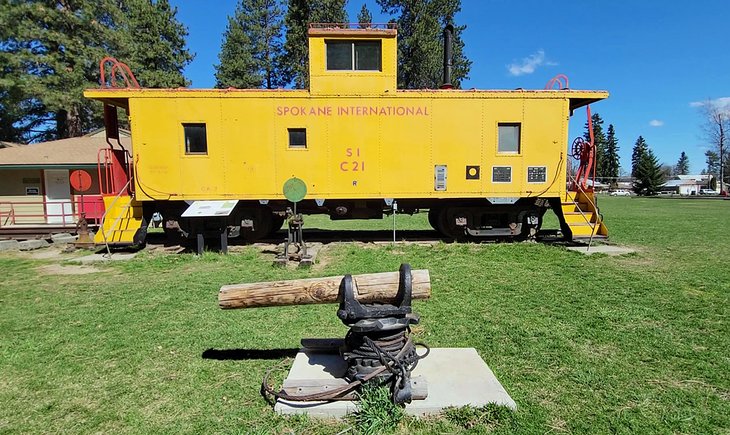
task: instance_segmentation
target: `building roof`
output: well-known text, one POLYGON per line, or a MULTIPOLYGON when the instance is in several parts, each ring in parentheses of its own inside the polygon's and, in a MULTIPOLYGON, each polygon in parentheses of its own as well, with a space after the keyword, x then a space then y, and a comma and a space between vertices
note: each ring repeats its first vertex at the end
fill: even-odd
MULTIPOLYGON (((4 148, 0 149, 0 168, 16 167, 75 166, 80 166, 97 165, 99 149, 108 147, 105 137, 91 136, 78 137, 21 146, 4 148)), ((122 136, 120 140, 122 145, 131 151, 131 138, 122 136)), ((117 149, 116 141, 112 141, 117 149)))
POLYGON ((697 175, 677 175, 676 174, 675 179, 680 180, 689 180, 706 183, 707 182, 713 178, 713 176, 709 174, 699 174, 697 175))
POLYGON ((706 182, 696 180, 692 179, 675 179, 673 180, 669 180, 662 186, 667 187, 692 186, 704 185, 706 182))

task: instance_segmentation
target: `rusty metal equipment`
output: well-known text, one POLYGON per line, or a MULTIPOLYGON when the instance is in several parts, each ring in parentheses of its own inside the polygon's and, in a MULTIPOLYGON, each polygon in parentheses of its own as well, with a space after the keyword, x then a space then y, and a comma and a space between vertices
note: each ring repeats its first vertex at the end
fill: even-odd
POLYGON ((294 177, 287 180, 284 184, 282 190, 285 196, 293 205, 293 211, 287 208, 288 224, 287 240, 285 240, 283 253, 277 256, 274 263, 276 265, 285 265, 289 261, 298 261, 300 266, 311 266, 313 262, 313 257, 307 253, 307 246, 303 239, 303 215, 297 212, 297 203, 303 200, 307 192, 307 187, 305 182, 298 178, 294 177), (289 250, 294 246, 294 251, 289 250))
POLYGON ((283 252, 275 257, 274 264, 281 266, 285 265, 290 261, 298 262, 300 266, 310 266, 313 261, 313 257, 307 251, 307 246, 303 238, 303 216, 298 213, 290 213, 287 220, 288 226, 287 237, 284 243, 283 252))
POLYGON ((419 323, 419 317, 411 308, 413 280, 410 265, 402 264, 399 271, 398 290, 394 301, 390 297, 387 303, 380 302, 362 303, 358 301, 352 275, 345 275, 339 286, 337 316, 349 329, 344 339, 304 339, 300 342, 306 352, 339 354, 345 361, 347 368, 343 377, 345 381, 332 388, 332 384, 322 384, 320 391, 309 389, 306 394, 298 394, 299 389, 285 386, 277 392, 269 384, 269 373, 263 378, 262 391, 279 399, 290 401, 319 401, 352 400, 357 397, 353 393, 364 384, 371 383, 389 386, 394 404, 410 403, 413 399, 424 399, 428 393, 422 391, 414 392, 411 374, 419 361, 428 355, 428 347, 419 343, 427 351, 419 355, 416 350, 416 344, 410 334, 410 326, 419 323))
POLYGON ((94 245, 93 241, 90 236, 88 227, 88 223, 86 219, 86 213, 82 212, 80 217, 76 225, 76 231, 78 238, 74 245, 80 248, 92 248, 94 245))

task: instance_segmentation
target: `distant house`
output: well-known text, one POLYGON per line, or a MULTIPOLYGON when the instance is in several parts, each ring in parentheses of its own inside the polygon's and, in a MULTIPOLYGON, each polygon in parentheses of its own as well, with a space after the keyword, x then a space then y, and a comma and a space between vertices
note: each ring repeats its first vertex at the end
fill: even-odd
POLYGON ((710 175, 701 174, 699 175, 677 175, 672 179, 669 180, 662 186, 661 191, 667 193, 673 193, 683 195, 698 195, 701 189, 708 189, 717 190, 717 183, 714 176, 710 175))
MULTIPOLYGON (((27 145, 7 144, 0 148, 0 226, 27 224, 31 225, 48 224, 64 226, 73 226, 82 211, 92 220, 100 218, 103 210, 100 193, 98 162, 99 149, 108 147, 103 128, 85 136, 27 145), (84 171, 91 180, 89 189, 83 192, 74 189, 69 176, 76 170, 84 171)), ((129 149, 131 142, 128 131, 120 131, 122 146, 129 149)))

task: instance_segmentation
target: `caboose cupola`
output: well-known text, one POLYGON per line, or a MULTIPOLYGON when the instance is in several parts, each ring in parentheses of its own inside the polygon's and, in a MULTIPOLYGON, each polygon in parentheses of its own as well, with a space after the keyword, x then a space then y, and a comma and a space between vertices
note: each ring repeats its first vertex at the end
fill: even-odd
POLYGON ((391 25, 373 25, 367 28, 357 28, 358 24, 351 25, 331 24, 311 24, 308 32, 309 40, 309 60, 310 92, 314 95, 382 95, 397 90, 397 30, 391 25))

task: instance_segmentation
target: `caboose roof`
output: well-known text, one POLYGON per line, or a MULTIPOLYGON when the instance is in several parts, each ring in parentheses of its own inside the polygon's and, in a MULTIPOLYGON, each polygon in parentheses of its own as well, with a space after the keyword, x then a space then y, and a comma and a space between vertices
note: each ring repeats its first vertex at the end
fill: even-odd
POLYGON ((357 23, 336 24, 330 23, 310 23, 308 31, 308 37, 347 37, 366 38, 370 37, 379 38, 390 38, 398 36, 395 24, 391 23, 381 24, 369 23, 361 25, 357 23))
MULTIPOLYGON (((85 97, 123 108, 128 109, 128 98, 255 98, 259 97, 316 98, 344 97, 351 98, 373 98, 373 95, 321 95, 313 96, 306 90, 280 89, 192 89, 188 88, 166 89, 135 89, 131 88, 117 89, 109 88, 105 89, 89 89, 83 92, 85 97)), ((380 95, 376 97, 383 100, 396 99, 400 96, 411 98, 458 99, 463 98, 488 99, 570 99, 570 111, 604 99, 608 97, 608 92, 603 90, 526 90, 522 89, 510 90, 479 90, 475 89, 465 90, 419 89, 417 90, 399 90, 389 95, 380 95)))

